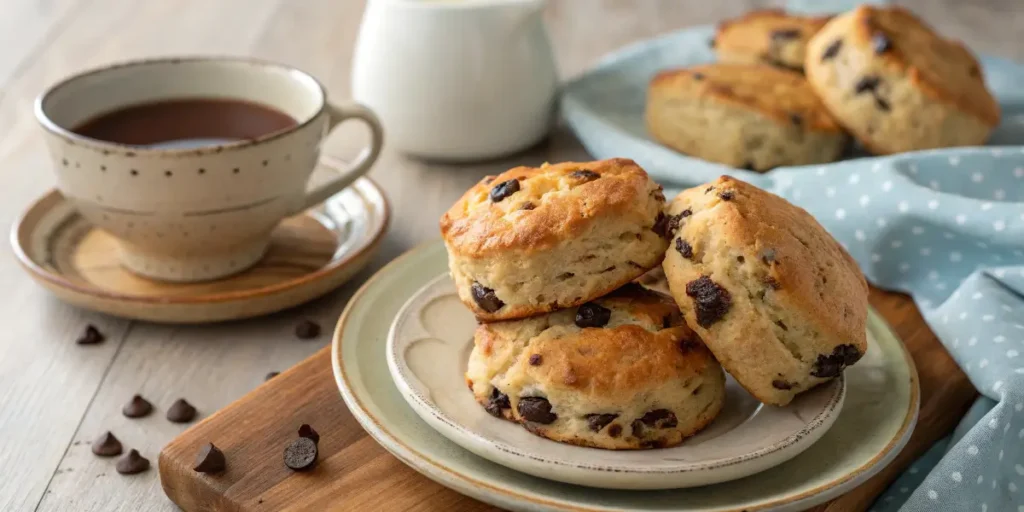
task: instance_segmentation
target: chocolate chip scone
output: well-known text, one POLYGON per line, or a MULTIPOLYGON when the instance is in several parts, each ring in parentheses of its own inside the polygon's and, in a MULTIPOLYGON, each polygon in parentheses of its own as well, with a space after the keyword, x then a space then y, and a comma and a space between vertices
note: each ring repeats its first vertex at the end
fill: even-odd
POLYGON ((869 150, 879 155, 932 148, 983 144, 1000 121, 1000 110, 996 101, 987 89, 977 60, 961 43, 943 38, 908 11, 899 7, 883 8, 872 6, 861 6, 832 20, 809 41, 805 65, 808 80, 834 116, 869 150))
POLYGON ((714 182, 684 191, 670 204, 669 217, 675 235, 663 265, 669 286, 686 319, 724 367, 746 389, 765 404, 786 405, 799 393, 839 375, 845 367, 856 362, 866 351, 867 282, 855 262, 810 214, 773 194, 726 176, 714 182))
POLYGON ((727 20, 718 25, 713 45, 719 61, 734 63, 762 63, 802 72, 807 43, 814 34, 826 24, 830 17, 791 14, 779 9, 763 9, 753 11, 734 19, 727 20))
POLYGON ((674 446, 706 426, 715 418, 724 403, 724 373, 698 337, 687 327, 671 297, 632 283, 603 298, 570 309, 528 319, 480 324, 474 337, 475 346, 469 360, 466 380, 479 403, 492 415, 518 422, 534 434, 564 443, 608 449, 635 449, 674 446))
POLYGON ((538 168, 516 167, 495 177, 489 176, 468 191, 440 220, 441 231, 448 251, 449 267, 460 297, 481 321, 521 318, 578 305, 608 293, 661 263, 667 243, 664 234, 664 194, 642 169, 629 159, 612 159, 594 162, 546 164, 538 168))
POLYGON ((649 86, 646 109, 646 124, 652 137, 665 145, 689 155, 739 168, 762 171, 778 166, 823 163, 837 160, 847 144, 846 135, 815 95, 801 74, 766 65, 718 63, 662 72, 653 79, 649 86))

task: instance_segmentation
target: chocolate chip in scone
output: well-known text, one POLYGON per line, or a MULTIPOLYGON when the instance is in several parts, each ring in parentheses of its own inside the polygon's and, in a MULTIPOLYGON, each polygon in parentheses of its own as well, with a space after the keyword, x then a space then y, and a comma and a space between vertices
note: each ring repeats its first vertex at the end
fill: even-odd
POLYGON ((665 440, 660 438, 658 439, 646 440, 641 443, 641 446, 645 448, 657 449, 664 448, 667 444, 665 440))
POLYGON ((490 191, 489 196, 492 202, 497 203, 519 191, 520 189, 520 185, 518 179, 512 179, 500 183, 494 186, 490 191))
POLYGON ((892 43, 888 36, 881 32, 875 32, 872 36, 871 41, 873 49, 876 54, 882 54, 892 49, 892 43))
POLYGON ((769 265, 775 262, 776 253, 774 249, 769 248, 763 249, 760 253, 760 258, 764 264, 769 265))
POLYGON ((542 364, 543 358, 540 354, 531 354, 529 358, 529 364, 532 366, 537 366, 541 364, 542 364))
POLYGON ((320 335, 321 329, 317 323, 307 319, 300 322, 295 328, 294 332, 296 337, 303 340, 314 339, 320 335))
POLYGON ((118 473, 124 475, 130 475, 140 473, 149 469, 150 465, 149 460, 141 456, 139 452, 135 449, 131 449, 128 453, 120 458, 116 463, 115 468, 118 473))
POLYGON ((772 31, 770 35, 771 39, 777 41, 782 41, 796 39, 800 37, 800 29, 781 29, 772 31))
POLYGON ((881 97, 875 96, 875 102, 876 106, 879 110, 888 112, 892 109, 888 101, 881 97))
POLYGON ((647 412, 640 420, 646 425, 655 428, 672 428, 676 427, 678 423, 675 414, 671 411, 667 409, 658 409, 647 412))
POLYGON ((674 236, 677 231, 682 223, 682 219, 690 214, 690 210, 685 210, 679 214, 668 216, 668 219, 666 228, 666 232, 669 237, 674 236))
POLYGON ((785 323, 781 320, 774 321, 776 322, 774 323, 784 331, 788 331, 788 328, 785 323))
POLYGON ((582 183, 593 181, 600 178, 602 176, 598 173, 590 170, 582 169, 581 170, 577 170, 570 173, 569 176, 575 180, 582 183))
POLYGON ((737 262, 742 264, 743 263, 745 262, 745 257, 742 255, 738 255, 736 258, 737 262))
POLYGON ((779 379, 772 380, 772 386, 777 389, 782 390, 788 390, 792 389, 793 385, 787 381, 779 379))
POLYGON ((701 344, 700 342, 687 338, 683 338, 678 344, 680 351, 684 354, 688 354, 693 351, 699 348, 701 344))
POLYGON ((843 344, 834 348, 833 352, 827 355, 823 354, 818 355, 817 359, 811 372, 812 376, 820 378, 829 378, 834 377, 840 374, 846 366, 851 365, 858 361, 862 355, 858 349, 851 344, 843 344))
POLYGON ((105 337, 94 325, 90 324, 86 326, 84 331, 76 340, 76 344, 82 345, 102 343, 105 339, 105 337))
POLYGON ((193 421, 197 414, 196 408, 182 398, 175 401, 168 409, 166 415, 167 420, 176 423, 187 423, 193 421))
POLYGON ((668 217, 663 212, 659 212, 651 229, 655 233, 660 236, 666 239, 670 237, 668 226, 669 226, 669 221, 668 217))
POLYGON ((675 250, 684 258, 688 259, 692 259, 693 255, 693 249, 691 245, 687 242, 681 238, 677 238, 675 242, 675 250))
POLYGON ((869 75, 863 77, 857 81, 854 87, 855 93, 858 94, 871 91, 875 91, 881 82, 880 77, 869 75))
POLYGON ((585 328, 592 327, 597 328, 605 326, 609 322, 611 314, 611 310, 595 303, 589 302, 580 306, 577 310, 575 318, 575 325, 581 328, 585 328))
POLYGON ((496 312, 504 306, 504 302, 498 299, 493 289, 488 288, 474 281, 471 288, 471 293, 474 300, 480 308, 489 313, 496 312))
POLYGON ((607 434, 613 438, 617 438, 621 435, 622 431, 622 427, 617 424, 612 424, 608 429, 607 434))
POLYGON ((92 442, 91 449, 92 453, 98 456, 105 457, 120 455, 123 449, 121 442, 109 431, 107 431, 92 442))
POLYGON ((587 414, 585 416, 589 429, 594 432, 598 432, 618 417, 618 414, 587 414))
POLYGON ((734 192, 729 190, 725 190, 727 191, 722 191, 718 194, 721 200, 725 201, 729 201, 733 199, 734 197, 734 192))
POLYGON ((267 381, 277 376, 281 372, 273 371, 266 374, 264 380, 267 381))
POLYGON ((500 418, 502 417, 502 410, 511 408, 509 397, 505 394, 500 392, 497 388, 492 388, 491 396, 485 406, 486 411, 493 416, 500 418))
POLYGON ((534 210, 537 206, 533 203, 528 201, 521 204, 518 209, 520 210, 527 211, 534 210))
POLYGON ((521 397, 518 403, 517 409, 520 416, 524 419, 531 422, 543 424, 548 424, 552 423, 557 419, 557 415, 551 412, 552 407, 550 403, 547 399, 539 397, 521 397))
POLYGON ((803 121, 803 117, 799 114, 795 113, 790 113, 789 116, 791 123, 797 126, 798 126, 802 125, 803 121))
POLYGON ((296 471, 303 471, 311 469, 316 465, 318 454, 318 449, 317 445, 312 439, 301 437, 292 441, 284 450, 284 462, 287 467, 296 471))
POLYGON ((302 424, 299 428, 297 432, 299 437, 307 438, 311 439, 314 443, 318 443, 320 439, 320 435, 308 424, 302 424))
POLYGON ((222 472, 226 469, 226 459, 222 451, 211 443, 205 443, 197 453, 193 467, 193 471, 206 474, 214 474, 222 472))
POLYGON ((723 317, 729 310, 731 306, 731 297, 728 291, 713 281, 707 276, 703 276, 686 284, 686 294, 693 299, 698 324, 702 327, 708 328, 723 317))
POLYGON ((122 411, 123 415, 129 418, 138 418, 146 416, 152 412, 153 408, 152 404, 140 395, 137 394, 132 397, 132 399, 122 407, 122 411))
POLYGON ((822 54, 821 61, 823 62, 833 58, 837 56, 841 48, 843 43, 842 39, 837 39, 828 45, 825 49, 822 54))

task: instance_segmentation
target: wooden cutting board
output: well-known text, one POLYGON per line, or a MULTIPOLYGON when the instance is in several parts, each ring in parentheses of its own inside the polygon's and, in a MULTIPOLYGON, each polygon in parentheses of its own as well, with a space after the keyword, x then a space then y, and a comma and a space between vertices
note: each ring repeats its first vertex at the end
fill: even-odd
MULTIPOLYGON (((489 511, 495 508, 459 494, 420 475, 384 450, 362 429, 344 405, 332 374, 329 347, 324 349, 181 434, 164 448, 159 457, 160 480, 167 496, 186 511, 350 510, 355 511, 489 511), (319 447, 320 461, 314 471, 298 474, 284 467, 282 451, 304 421, 322 429, 319 447), (227 471, 213 478, 192 471, 195 454, 203 444, 211 440, 229 456, 227 471)), ((872 290, 871 302, 905 342, 915 360, 920 378, 922 404, 917 426, 906 448, 890 466, 855 490, 813 510, 831 512, 865 510, 889 483, 931 444, 951 431, 978 393, 925 324, 912 302, 904 295, 872 290)))

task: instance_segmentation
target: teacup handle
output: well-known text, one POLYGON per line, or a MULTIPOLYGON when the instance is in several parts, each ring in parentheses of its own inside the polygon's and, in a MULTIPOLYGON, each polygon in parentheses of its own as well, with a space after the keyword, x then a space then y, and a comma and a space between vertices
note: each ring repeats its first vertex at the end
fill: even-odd
POLYGON ((319 204, 350 185, 368 172, 378 157, 382 148, 384 132, 381 123, 375 114, 368 108, 356 103, 348 103, 341 105, 328 104, 329 123, 328 127, 330 131, 345 121, 351 119, 359 119, 366 123, 371 132, 371 140, 370 145, 362 150, 354 162, 347 166, 338 159, 328 156, 322 155, 317 167, 325 167, 340 174, 328 182, 308 191, 301 206, 297 211, 303 211, 319 204))

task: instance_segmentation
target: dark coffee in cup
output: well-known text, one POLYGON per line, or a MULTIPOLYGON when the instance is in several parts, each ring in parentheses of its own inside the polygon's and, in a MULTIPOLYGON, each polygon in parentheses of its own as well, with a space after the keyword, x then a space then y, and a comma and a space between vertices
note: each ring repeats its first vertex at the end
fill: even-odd
POLYGON ((298 124, 295 119, 277 109, 251 101, 221 98, 182 98, 130 105, 104 113, 87 120, 72 130, 77 134, 94 139, 122 144, 167 148, 178 148, 220 144, 241 140, 252 139, 274 132, 290 128, 298 124))

